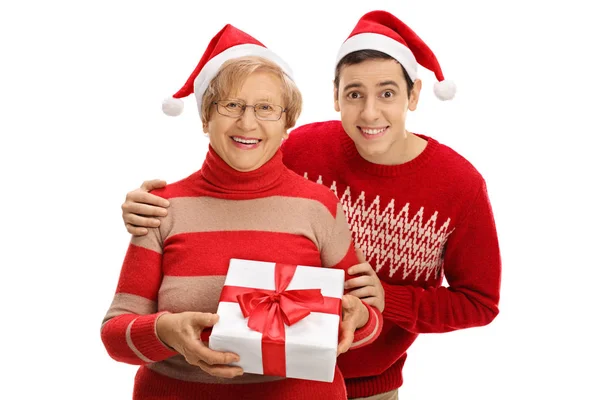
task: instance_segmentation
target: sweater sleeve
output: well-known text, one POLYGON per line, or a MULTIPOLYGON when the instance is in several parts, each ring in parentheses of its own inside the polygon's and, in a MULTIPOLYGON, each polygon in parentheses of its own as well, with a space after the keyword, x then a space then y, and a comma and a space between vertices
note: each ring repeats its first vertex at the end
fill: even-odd
POLYGON ((394 285, 382 282, 385 292, 386 305, 383 314, 384 318, 411 332, 418 333, 438 333, 485 325, 491 322, 499 312, 498 308, 501 276, 501 262, 496 227, 485 184, 484 182, 466 214, 456 225, 446 244, 443 269, 449 287, 433 287, 425 289, 419 287, 394 285))
MULTIPOLYGON (((324 267, 330 267, 345 270, 345 280, 348 280, 349 276, 347 270, 351 267, 359 263, 343 209, 338 201, 336 209, 336 214, 321 249, 321 256, 324 267)), ((366 324, 362 327, 356 330, 353 343, 350 348, 350 350, 362 347, 375 341, 381 332, 383 317, 381 313, 378 309, 363 302, 369 312, 369 318, 366 324)))
POLYGON ((156 320, 162 313, 157 313, 157 297, 162 278, 162 243, 158 229, 151 229, 147 236, 132 238, 123 263, 115 295, 111 305, 103 321, 101 329, 101 338, 108 353, 115 360, 130 364, 140 365, 163 360, 177 354, 162 343, 155 332, 156 320))

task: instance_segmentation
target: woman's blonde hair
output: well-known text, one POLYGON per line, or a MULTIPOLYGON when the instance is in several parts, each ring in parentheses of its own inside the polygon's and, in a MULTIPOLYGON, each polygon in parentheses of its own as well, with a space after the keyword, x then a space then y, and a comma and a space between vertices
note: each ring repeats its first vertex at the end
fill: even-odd
POLYGON ((210 118, 213 102, 224 99, 233 92, 239 90, 248 77, 255 72, 265 72, 272 73, 280 79, 283 90, 283 107, 287 110, 284 114, 285 120, 285 128, 288 129, 294 126, 300 114, 302 106, 302 99, 300 91, 295 84, 283 71, 277 64, 267 59, 256 56, 248 56, 229 60, 222 65, 217 74, 211 81, 202 98, 202 104, 200 112, 203 125, 207 124, 210 118))

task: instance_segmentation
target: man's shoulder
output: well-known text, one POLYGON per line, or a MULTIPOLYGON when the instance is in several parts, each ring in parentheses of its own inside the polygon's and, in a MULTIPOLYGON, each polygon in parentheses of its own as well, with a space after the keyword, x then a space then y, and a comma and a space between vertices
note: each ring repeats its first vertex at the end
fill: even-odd
POLYGON ((442 168, 449 173, 463 178, 459 180, 468 180, 478 184, 483 181, 483 177, 477 168, 466 157, 450 146, 440 142, 433 138, 423 135, 419 135, 425 138, 431 143, 435 144, 437 148, 435 158, 437 166, 442 168))
POLYGON ((330 188, 318 183, 312 181, 303 176, 299 175, 292 170, 288 170, 289 174, 287 180, 289 187, 293 188, 293 195, 303 198, 312 200, 324 206, 329 210, 331 214, 335 216, 337 207, 339 200, 330 188))
POLYGON ((341 135, 345 135, 340 121, 323 121, 304 125, 297 128, 290 132, 289 138, 285 140, 282 146, 284 164, 297 173, 302 174, 308 170, 306 169, 322 168, 341 147, 341 135))
POLYGON ((342 125, 340 120, 326 120, 328 121, 323 121, 310 123, 302 125, 292 130, 292 134, 296 133, 296 132, 300 133, 309 132, 314 132, 318 133, 319 132, 335 130, 339 130, 343 129, 342 125))
POLYGON ((291 131, 286 144, 292 144, 292 145, 304 143, 312 143, 316 141, 327 141, 335 138, 338 133, 343 132, 341 121, 337 120, 332 120, 330 121, 325 121, 306 124, 299 127, 291 131))

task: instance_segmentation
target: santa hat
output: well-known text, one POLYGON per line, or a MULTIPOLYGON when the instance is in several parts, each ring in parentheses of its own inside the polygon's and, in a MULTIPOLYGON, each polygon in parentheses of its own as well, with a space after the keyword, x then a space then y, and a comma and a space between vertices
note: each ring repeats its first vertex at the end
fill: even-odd
POLYGON ((361 17, 354 29, 340 48, 336 61, 336 66, 342 58, 350 53, 361 50, 375 50, 385 53, 397 60, 405 69, 412 80, 417 79, 417 68, 418 64, 432 71, 438 80, 434 86, 434 93, 441 100, 449 100, 454 97, 456 90, 454 82, 445 79, 437 59, 431 50, 413 30, 393 15, 385 11, 372 11, 361 17))
POLYGON ((279 57, 253 37, 229 24, 227 24, 211 41, 195 69, 181 89, 171 97, 164 100, 162 107, 164 113, 170 116, 178 116, 183 110, 183 103, 182 98, 194 93, 198 104, 198 109, 201 110, 202 98, 211 81, 217 74, 221 66, 228 60, 246 56, 260 56, 276 63, 292 79, 292 72, 288 65, 279 57))

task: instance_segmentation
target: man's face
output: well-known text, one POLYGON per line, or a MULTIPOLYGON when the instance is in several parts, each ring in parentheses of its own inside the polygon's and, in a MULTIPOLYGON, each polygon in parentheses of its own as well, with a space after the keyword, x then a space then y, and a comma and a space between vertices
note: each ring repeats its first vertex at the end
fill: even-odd
POLYGON ((397 163, 397 159, 401 158, 405 148, 405 122, 408 110, 414 111, 417 105, 421 84, 420 80, 416 80, 409 99, 407 88, 401 65, 396 60, 386 60, 376 59, 342 67, 340 73, 338 90, 334 93, 335 99, 335 109, 341 113, 341 119, 344 130, 354 142, 360 155, 370 162, 389 165, 397 163))

